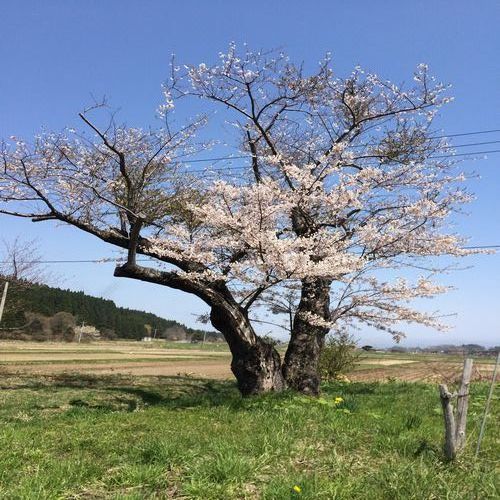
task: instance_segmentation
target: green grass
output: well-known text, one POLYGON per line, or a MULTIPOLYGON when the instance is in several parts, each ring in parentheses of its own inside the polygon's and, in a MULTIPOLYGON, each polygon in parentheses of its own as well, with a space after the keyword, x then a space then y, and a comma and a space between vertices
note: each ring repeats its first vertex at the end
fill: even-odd
POLYGON ((402 383, 337 383, 325 386, 322 398, 316 400, 289 393, 242 399, 233 384, 186 378, 143 378, 75 376, 64 375, 44 378, 2 378, 0 395, 0 498, 15 499, 71 498, 76 499, 104 498, 129 499, 158 498, 235 499, 479 499, 498 498, 494 459, 499 456, 500 444, 495 433, 499 412, 498 398, 494 402, 480 458, 475 461, 473 453, 487 388, 484 384, 472 384, 468 443, 464 454, 453 464, 447 463, 441 454, 442 419, 437 389, 433 385, 402 383), (295 484, 301 488, 301 494, 292 491, 295 484), (344 398, 336 405, 334 397, 344 398))

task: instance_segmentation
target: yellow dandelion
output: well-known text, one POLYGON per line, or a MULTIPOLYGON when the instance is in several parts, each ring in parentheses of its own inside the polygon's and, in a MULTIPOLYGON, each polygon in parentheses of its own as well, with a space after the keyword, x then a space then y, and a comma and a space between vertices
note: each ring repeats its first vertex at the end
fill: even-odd
POLYGON ((337 404, 339 404, 345 400, 341 397, 337 397, 334 399, 334 403, 337 404))
POLYGON ((301 487, 297 485, 295 485, 294 484, 293 489, 296 493, 300 494, 302 491, 301 487))

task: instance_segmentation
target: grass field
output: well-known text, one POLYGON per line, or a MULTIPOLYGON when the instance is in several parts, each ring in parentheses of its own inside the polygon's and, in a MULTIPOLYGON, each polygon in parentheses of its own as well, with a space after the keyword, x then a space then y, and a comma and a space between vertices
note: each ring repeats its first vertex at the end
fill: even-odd
MULTIPOLYGON (((175 357, 172 348, 124 343, 110 345, 4 344, 0 344, 0 443, 0 498, 13 499, 175 498, 196 499, 490 499, 498 498, 499 415, 498 395, 494 400, 481 453, 477 461, 473 454, 487 391, 486 382, 472 383, 466 451, 453 465, 444 460, 441 451, 443 429, 441 409, 435 383, 405 382, 386 374, 408 369, 419 373, 421 363, 439 363, 447 377, 459 360, 449 363, 433 360, 386 358, 396 364, 379 364, 377 355, 366 360, 350 377, 371 372, 377 380, 379 370, 385 370, 383 381, 344 382, 324 385, 322 399, 312 399, 289 393, 242 399, 231 380, 213 380, 194 374, 147 376, 126 373, 137 365, 151 362, 155 368, 189 366, 194 357, 202 373, 209 366, 227 366, 230 356, 219 347, 175 350, 181 359, 175 357), (94 357, 104 353, 112 355, 108 360, 94 357), (58 362, 51 365, 42 354, 58 362), (107 370, 94 368, 108 363, 107 370)), ((485 364, 482 373, 491 375, 491 364, 485 364)))

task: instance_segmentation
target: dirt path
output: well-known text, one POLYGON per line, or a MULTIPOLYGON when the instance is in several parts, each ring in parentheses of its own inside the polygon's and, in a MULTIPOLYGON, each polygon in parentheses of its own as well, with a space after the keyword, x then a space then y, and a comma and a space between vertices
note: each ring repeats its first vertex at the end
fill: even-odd
POLYGON ((419 362, 415 360, 401 359, 378 359, 366 358, 368 359, 363 359, 357 364, 362 365, 366 364, 371 365, 375 365, 388 366, 397 365, 410 364, 419 362))

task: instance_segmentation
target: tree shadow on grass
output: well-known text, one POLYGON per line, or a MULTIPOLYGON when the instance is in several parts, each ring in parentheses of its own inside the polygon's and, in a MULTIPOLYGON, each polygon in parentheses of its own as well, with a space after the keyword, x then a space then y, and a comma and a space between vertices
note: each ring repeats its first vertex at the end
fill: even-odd
POLYGON ((8 392, 25 390, 38 395, 33 398, 33 409, 47 409, 44 393, 57 394, 59 402, 51 404, 54 407, 68 405, 75 411, 93 410, 108 411, 135 411, 141 407, 156 406, 163 406, 175 409, 220 406, 238 406, 242 399, 234 381, 218 381, 187 376, 174 376, 138 377, 115 374, 82 374, 66 372, 50 375, 20 374, 9 374, 0 381, 0 389, 8 392))
POLYGON ((133 386, 127 385, 115 387, 107 387, 110 392, 124 393, 136 397, 143 405, 152 406, 164 406, 173 409, 181 409, 197 407, 204 407, 225 406, 238 407, 241 401, 241 397, 234 382, 219 382, 202 379, 194 379, 187 377, 170 377, 158 379, 158 384, 151 386, 133 386))
MULTIPOLYGON (((183 376, 134 377, 129 375, 111 374, 102 375, 94 374, 79 374, 70 372, 43 376, 23 375, 10 382, 4 380, 3 388, 8 390, 27 389, 33 391, 48 391, 61 390, 62 404, 68 404, 75 410, 123 411, 128 412, 136 411, 140 408, 160 406, 180 410, 189 408, 226 406, 234 411, 248 411, 260 407, 259 400, 266 406, 273 401, 291 400, 297 396, 291 390, 280 394, 270 394, 248 398, 242 398, 234 381, 221 381, 183 376)), ((344 396, 369 394, 382 396, 389 391, 393 394, 406 389, 396 384, 389 388, 389 384, 371 383, 356 383, 332 382, 323 385, 323 396, 329 398, 340 394, 344 396)))

